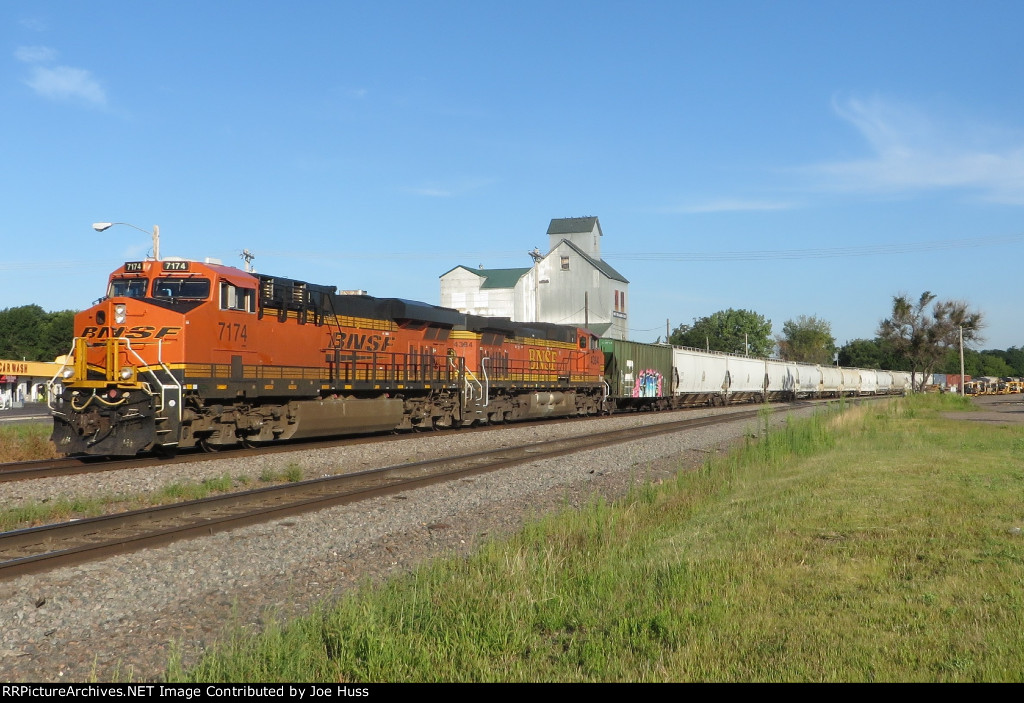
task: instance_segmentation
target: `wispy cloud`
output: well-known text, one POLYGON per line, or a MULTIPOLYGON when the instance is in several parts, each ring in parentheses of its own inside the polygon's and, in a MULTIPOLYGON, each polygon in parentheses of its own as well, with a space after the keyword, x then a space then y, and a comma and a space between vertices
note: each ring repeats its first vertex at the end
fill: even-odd
POLYGON ((408 188, 407 190, 413 194, 428 197, 446 198, 459 196, 474 190, 485 187, 493 183, 495 179, 470 179, 459 183, 451 184, 442 184, 435 182, 428 183, 418 186, 408 188))
POLYGON ((45 31, 48 27, 47 22, 38 17, 25 17, 18 21, 19 25, 25 29, 32 31, 39 32, 45 31))
POLYGON ((434 186, 422 186, 418 187, 409 188, 409 191, 417 195, 429 197, 440 197, 438 198, 450 197, 455 194, 453 190, 434 186))
POLYGON ((50 63, 55 61, 57 57, 57 52, 50 47, 40 46, 22 46, 15 49, 15 58, 20 62, 36 64, 43 63, 50 63))
POLYGON ((57 64, 58 53, 51 48, 43 46, 24 46, 16 49, 14 55, 18 61, 29 64, 29 75, 25 82, 36 94, 48 99, 59 100, 79 100, 95 106, 105 106, 107 102, 106 92, 101 84, 89 70, 57 64))
POLYGON ((688 214, 731 212, 756 211, 773 211, 793 209, 796 205, 791 202, 766 200, 762 199, 744 199, 723 198, 685 205, 665 209, 665 211, 688 214))
POLYGON ((995 202, 1024 205, 1024 138, 1019 134, 1009 134, 982 124, 949 118, 941 120, 915 109, 878 98, 866 99, 850 98, 832 101, 835 113, 859 132, 869 147, 871 153, 865 158, 819 164, 809 168, 830 188, 851 191, 898 193, 944 189, 962 189, 975 192, 983 199, 995 202))

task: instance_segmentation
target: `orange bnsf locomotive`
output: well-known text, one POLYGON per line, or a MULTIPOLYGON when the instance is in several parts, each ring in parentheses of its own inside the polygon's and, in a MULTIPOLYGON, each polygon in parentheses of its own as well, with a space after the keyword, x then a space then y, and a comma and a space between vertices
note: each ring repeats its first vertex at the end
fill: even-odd
POLYGON ((577 327, 472 316, 454 310, 406 300, 337 293, 337 288, 248 272, 216 263, 169 259, 127 262, 111 274, 105 298, 76 316, 73 348, 55 381, 61 385, 52 402, 54 425, 52 438, 59 451, 80 455, 132 455, 147 451, 168 452, 196 446, 208 449, 339 434, 452 427, 553 416, 597 414, 605 409, 604 356, 593 333, 577 327))

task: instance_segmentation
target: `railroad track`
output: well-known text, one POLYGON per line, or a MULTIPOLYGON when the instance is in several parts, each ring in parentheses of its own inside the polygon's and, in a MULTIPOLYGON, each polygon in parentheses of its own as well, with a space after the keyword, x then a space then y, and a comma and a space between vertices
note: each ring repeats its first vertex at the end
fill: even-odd
MULTIPOLYGON (((173 456, 147 456, 118 459, 94 457, 67 457, 0 464, 0 483, 100 472, 143 468, 195 462, 215 461, 290 452, 375 442, 400 441, 421 436, 418 432, 388 435, 376 434, 323 439, 296 440, 285 443, 249 448, 232 448, 210 453, 199 450, 189 450, 173 456)), ((487 426, 460 430, 466 432, 497 430, 500 426, 487 426)), ((564 417, 549 422, 565 421, 564 417)))
POLYGON ((188 502, 8 532, 0 534, 0 579, 80 563, 303 513, 383 495, 398 493, 427 485, 581 451, 678 432, 756 418, 760 409, 720 415, 679 420, 445 458, 411 463, 212 497, 188 502))
POLYGON ((0 464, 0 483, 79 474, 94 472, 114 470, 118 468, 130 468, 126 466, 120 466, 121 462, 100 460, 86 460, 71 457, 63 458, 25 461, 0 464))
MULTIPOLYGON (((210 461, 304 450, 326 448, 371 442, 400 441, 423 435, 417 432, 387 435, 382 434, 328 438, 320 438, 247 448, 233 448, 211 453, 188 450, 174 456, 149 456, 125 458, 69 457, 9 463, 0 463, 0 483, 110 471, 172 465, 178 463, 210 461)), ((546 425, 573 422, 599 421, 606 416, 589 417, 563 417, 531 421, 530 424, 546 425)), ((487 425, 478 427, 459 429, 460 433, 500 431, 507 425, 487 425)), ((837 402, 833 399, 823 400, 807 399, 786 404, 772 404, 774 408, 795 407, 808 403, 837 402)), ((686 413, 693 408, 683 408, 660 413, 686 413)), ((847 402, 858 402, 871 397, 850 398, 847 402)), ((510 426, 522 426, 522 422, 510 426)))

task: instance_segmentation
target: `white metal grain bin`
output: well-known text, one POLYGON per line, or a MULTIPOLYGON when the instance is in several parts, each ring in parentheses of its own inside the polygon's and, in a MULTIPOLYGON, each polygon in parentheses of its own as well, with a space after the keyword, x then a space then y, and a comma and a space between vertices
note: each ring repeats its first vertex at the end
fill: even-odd
POLYGON ((795 363, 780 360, 770 359, 765 361, 765 366, 768 386, 766 390, 768 398, 772 400, 794 398, 797 390, 797 375, 795 363))
POLYGON ((728 357, 724 354, 681 347, 673 347, 673 367, 677 379, 674 394, 682 397, 683 403, 691 403, 724 399, 729 388, 729 378, 728 357))
POLYGON ((762 399, 765 391, 765 377, 766 371, 765 360, 756 358, 735 356, 727 357, 730 376, 730 398, 737 400, 762 399))
POLYGON ((797 381, 797 395, 801 397, 817 397, 821 395, 823 378, 820 365, 805 363, 796 363, 797 381))
POLYGON ((863 394, 874 395, 877 391, 877 371, 873 369, 859 369, 861 381, 860 393, 863 394))
POLYGON ((876 370, 877 384, 876 393, 881 394, 889 394, 893 392, 893 372, 882 370, 876 370))
POLYGON ((859 395, 861 391, 861 378, 859 369, 845 368, 841 368, 842 376, 842 395, 859 395))
POLYGON ((843 387, 844 379, 842 369, 838 367, 828 366, 822 366, 820 369, 822 376, 822 383, 821 388, 822 395, 830 397, 837 397, 843 395, 843 387))

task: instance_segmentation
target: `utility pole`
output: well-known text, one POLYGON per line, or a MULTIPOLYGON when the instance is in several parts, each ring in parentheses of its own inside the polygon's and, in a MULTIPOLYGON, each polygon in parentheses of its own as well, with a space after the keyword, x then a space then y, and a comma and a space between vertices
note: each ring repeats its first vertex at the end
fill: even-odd
POLYGON ((963 342, 962 325, 959 328, 959 344, 960 366, 960 394, 961 396, 965 395, 964 387, 965 383, 965 368, 964 361, 963 342))

